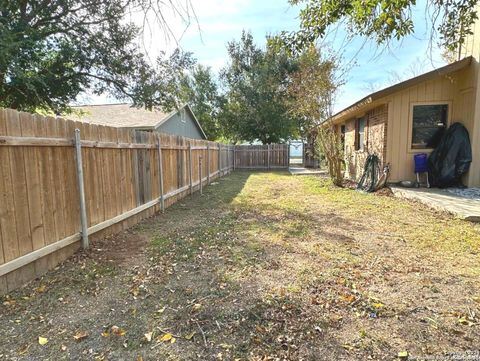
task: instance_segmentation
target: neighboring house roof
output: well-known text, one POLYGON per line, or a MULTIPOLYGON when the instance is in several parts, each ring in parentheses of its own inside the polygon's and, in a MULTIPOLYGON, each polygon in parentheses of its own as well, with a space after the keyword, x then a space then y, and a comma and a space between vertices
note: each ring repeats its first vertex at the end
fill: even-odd
POLYGON ((472 60, 471 56, 445 66, 420 75, 373 93, 372 93, 346 108, 340 111, 325 121, 336 121, 342 119, 346 116, 374 102, 375 101, 390 95, 396 92, 403 90, 420 83, 434 78, 438 76, 450 74, 462 69, 471 64, 472 60))
POLYGON ((82 122, 113 127, 130 128, 145 130, 156 130, 164 123, 180 111, 184 109, 189 112, 196 125, 206 140, 207 138, 197 118, 188 104, 184 105, 177 110, 167 113, 157 110, 150 111, 142 108, 131 107, 131 104, 124 103, 120 104, 89 105, 81 106, 74 106, 73 108, 81 111, 81 114, 69 116, 77 119, 82 122))

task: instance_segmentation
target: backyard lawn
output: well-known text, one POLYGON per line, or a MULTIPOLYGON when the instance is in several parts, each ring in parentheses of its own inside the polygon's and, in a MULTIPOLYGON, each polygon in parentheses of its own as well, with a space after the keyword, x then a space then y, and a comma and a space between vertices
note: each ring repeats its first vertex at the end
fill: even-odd
POLYGON ((384 196, 367 194, 335 188, 324 178, 291 176, 286 173, 257 173, 237 172, 206 187, 203 196, 188 197, 167 210, 165 214, 147 220, 130 230, 94 245, 88 254, 80 253, 46 276, 3 298, 0 314, 0 360, 329 360, 395 360, 408 352, 410 358, 478 350, 480 343, 480 226, 458 220, 415 203, 384 196))

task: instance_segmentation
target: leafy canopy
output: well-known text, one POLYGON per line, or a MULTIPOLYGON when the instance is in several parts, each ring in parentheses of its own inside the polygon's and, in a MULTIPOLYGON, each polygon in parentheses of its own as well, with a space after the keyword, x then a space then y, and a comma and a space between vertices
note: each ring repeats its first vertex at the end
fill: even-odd
MULTIPOLYGON (((325 36, 329 26, 346 20, 348 30, 352 33, 372 38, 379 44, 385 44, 392 39, 400 39, 414 32, 413 9, 417 4, 417 0, 288 0, 293 5, 304 5, 300 13, 301 29, 297 32, 285 32, 281 35, 291 48, 298 51, 307 47, 316 40, 325 36)), ((440 45, 450 51, 456 51, 459 45, 463 44, 467 35, 471 33, 471 26, 477 18, 476 4, 478 0, 427 0, 426 16, 429 16, 432 24, 431 35, 438 33, 440 45)))
POLYGON ((181 83, 181 88, 180 97, 183 103, 188 103, 192 108, 203 129, 210 140, 214 140, 221 136, 221 130, 218 118, 221 105, 222 105, 222 98, 219 94, 218 87, 215 77, 210 67, 206 67, 200 64, 195 67, 191 73, 184 73, 181 83))
MULTIPOLYGON (((141 29, 126 21, 128 14, 136 12, 154 12, 163 24, 161 9, 162 2, 153 0, 0 0, 0 106, 29 111, 42 110, 51 110, 58 112, 68 109, 68 104, 81 92, 91 88, 97 94, 108 92, 118 97, 131 99, 136 105, 150 107, 163 104, 164 96, 173 92, 171 79, 164 80, 163 76, 170 73, 167 69, 173 68, 175 73, 188 62, 187 58, 178 52, 173 58, 164 59, 160 57, 156 67, 150 66, 136 43, 137 38, 141 29)), ((174 8, 174 0, 167 3, 174 8)))
POLYGON ((297 118, 302 120, 300 132, 305 138, 312 130, 316 128, 331 115, 331 111, 337 90, 342 85, 342 81, 337 77, 338 63, 337 59, 327 51, 324 56, 320 50, 312 46, 303 51, 298 57, 298 70, 291 75, 291 80, 288 86, 290 112, 297 118))
POLYGON ((298 122, 288 111, 288 84, 290 80, 290 76, 297 68, 296 60, 279 48, 269 47, 264 51, 255 45, 251 34, 244 31, 240 40, 228 43, 229 64, 221 73, 221 81, 225 88, 225 100, 222 110, 221 117, 224 135, 235 141, 252 141, 259 140, 264 144, 279 142, 298 135, 298 122))

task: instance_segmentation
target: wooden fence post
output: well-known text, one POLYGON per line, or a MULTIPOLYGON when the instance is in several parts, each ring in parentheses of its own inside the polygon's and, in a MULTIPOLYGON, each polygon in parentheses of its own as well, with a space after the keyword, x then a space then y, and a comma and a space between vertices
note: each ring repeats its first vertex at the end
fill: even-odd
POLYGON ((203 194, 203 190, 202 173, 202 156, 200 156, 199 159, 199 173, 200 189, 200 193, 201 195, 203 194))
POLYGON ((230 171, 230 163, 229 159, 230 145, 227 145, 226 159, 227 167, 227 175, 230 171))
POLYGON ((290 140, 287 145, 287 168, 289 168, 290 164, 290 140))
POLYGON ((189 141, 188 150, 189 148, 189 174, 190 190, 190 194, 193 194, 193 180, 192 171, 193 173, 192 166, 192 161, 193 163, 192 156, 192 152, 191 141, 189 141))
POLYGON ((207 184, 210 184, 210 150, 209 143, 207 143, 207 184))
POLYGON ((221 175, 221 147, 220 143, 216 143, 218 144, 218 166, 219 178, 221 175))
POLYGON ((271 145, 267 144, 267 169, 270 169, 270 146, 271 145))
POLYGON ((79 195, 80 207, 81 234, 83 248, 86 249, 89 247, 88 232, 87 216, 86 212, 85 195, 84 183, 83 168, 82 160, 81 147, 80 130, 75 128, 75 155, 77 175, 79 195))
POLYGON ((161 142, 161 138, 159 134, 157 134, 158 144, 159 167, 160 188, 161 206, 161 208, 162 214, 165 210, 164 189, 163 174, 163 164, 162 153, 161 142))
POLYGON ((237 146, 233 145, 233 170, 235 170, 236 166, 236 147, 237 146))

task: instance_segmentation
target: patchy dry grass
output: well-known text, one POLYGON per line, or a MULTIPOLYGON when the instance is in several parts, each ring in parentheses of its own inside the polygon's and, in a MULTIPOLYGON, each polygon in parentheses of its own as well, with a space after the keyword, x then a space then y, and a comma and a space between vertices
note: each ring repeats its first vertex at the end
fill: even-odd
POLYGON ((480 337, 480 265, 479 261, 480 227, 410 202, 332 187, 327 180, 313 177, 293 177, 283 173, 239 173, 223 179, 207 188, 204 195, 189 198, 169 209, 166 214, 146 221, 129 231, 98 244, 89 254, 80 254, 43 278, 4 298, 0 318, 0 359, 51 360, 70 359, 103 360, 394 360, 402 350, 412 355, 423 356, 478 349, 480 337), (144 250, 129 257, 110 257, 131 242, 144 250), (38 344, 38 336, 48 338, 48 343, 42 346, 38 344), (88 335, 76 340, 83 332, 88 335))

